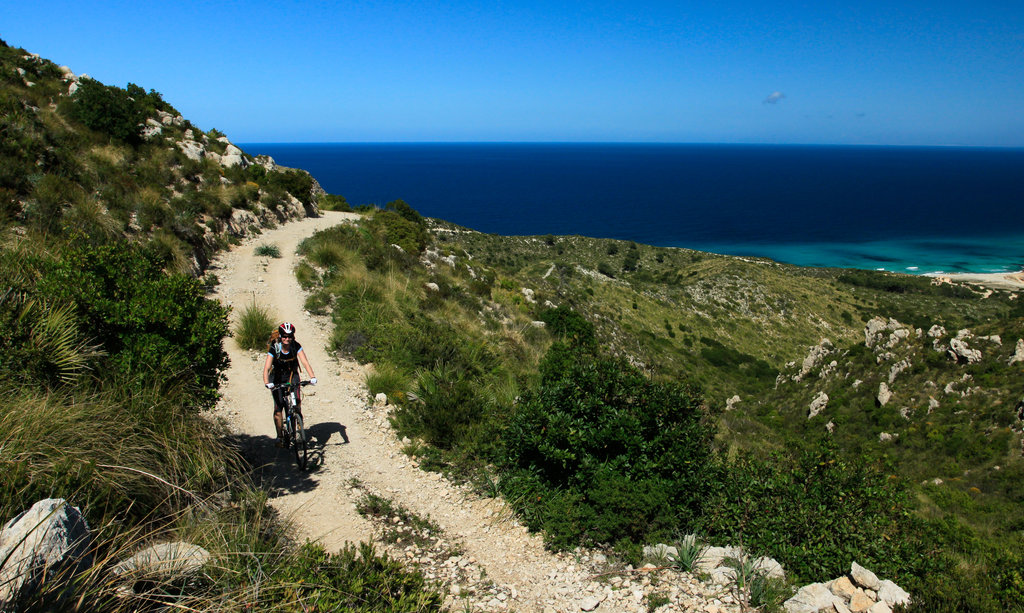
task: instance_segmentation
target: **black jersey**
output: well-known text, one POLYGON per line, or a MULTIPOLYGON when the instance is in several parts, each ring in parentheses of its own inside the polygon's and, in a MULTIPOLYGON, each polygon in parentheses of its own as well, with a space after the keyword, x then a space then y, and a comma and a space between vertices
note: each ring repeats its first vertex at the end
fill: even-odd
POLYGON ((293 377, 297 379, 297 375, 299 368, 298 354, 302 349, 301 345, 298 341, 293 339, 291 343, 291 347, 289 351, 285 351, 280 341, 273 343, 268 353, 273 358, 272 369, 270 375, 270 381, 277 385, 291 381, 293 377))

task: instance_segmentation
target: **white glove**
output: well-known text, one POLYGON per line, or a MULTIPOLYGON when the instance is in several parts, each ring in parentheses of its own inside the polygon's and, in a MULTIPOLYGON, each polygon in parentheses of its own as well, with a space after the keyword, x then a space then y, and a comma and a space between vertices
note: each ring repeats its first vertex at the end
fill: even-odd
POLYGON ((316 377, 312 377, 310 380, 310 382, 314 385, 318 384, 317 383, 317 379, 316 377))
POLYGON ((268 390, 273 390, 274 386, 275 387, 274 383, 266 383, 265 385, 268 390))

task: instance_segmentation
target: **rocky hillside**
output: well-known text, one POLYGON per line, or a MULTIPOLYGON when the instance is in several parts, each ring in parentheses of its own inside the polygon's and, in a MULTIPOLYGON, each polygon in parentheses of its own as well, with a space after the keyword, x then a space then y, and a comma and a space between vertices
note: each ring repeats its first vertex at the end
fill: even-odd
POLYGON ((0 41, 0 204, 0 221, 6 229, 59 241, 72 241, 82 237, 94 241, 117 236, 159 247, 171 268, 197 273, 205 267, 211 253, 230 241, 288 219, 315 213, 323 191, 307 172, 277 167, 270 157, 248 155, 215 129, 204 131, 183 117, 156 92, 130 83, 124 88, 110 86, 0 41))

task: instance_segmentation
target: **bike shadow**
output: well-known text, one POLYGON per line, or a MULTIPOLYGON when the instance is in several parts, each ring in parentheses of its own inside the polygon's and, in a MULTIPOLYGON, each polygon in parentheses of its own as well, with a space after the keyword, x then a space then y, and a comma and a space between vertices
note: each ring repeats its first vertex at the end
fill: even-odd
POLYGON ((307 431, 312 441, 321 449, 329 444, 348 444, 350 442, 345 425, 335 422, 324 422, 315 424, 308 426, 307 431), (331 443, 330 440, 334 434, 339 434, 342 440, 339 442, 331 443))
POLYGON ((276 438, 266 435, 230 434, 224 438, 227 445, 238 452, 248 465, 250 474, 257 486, 266 491, 272 497, 289 494, 313 491, 318 485, 315 475, 317 468, 322 465, 322 447, 311 447, 307 471, 299 471, 293 450, 275 447, 276 438))

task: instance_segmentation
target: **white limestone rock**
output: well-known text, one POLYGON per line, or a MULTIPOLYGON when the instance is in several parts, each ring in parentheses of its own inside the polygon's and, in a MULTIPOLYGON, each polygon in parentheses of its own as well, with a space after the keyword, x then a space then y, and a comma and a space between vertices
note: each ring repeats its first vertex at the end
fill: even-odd
POLYGON ((892 392, 888 386, 885 382, 880 382, 879 389, 877 395, 877 401, 879 405, 884 407, 890 400, 892 396, 892 392))
POLYGON ((114 566, 111 571, 114 575, 135 580, 192 575, 199 572, 210 560, 211 556, 207 550, 199 546, 182 541, 154 545, 140 551, 114 566))
POLYGON ((828 395, 824 392, 820 392, 812 401, 809 407, 808 419, 812 419, 824 410, 827 406, 829 399, 828 395))
POLYGON ((851 563, 850 577, 855 585, 868 589, 877 590, 880 586, 880 582, 875 574, 869 570, 861 566, 855 562, 851 563))
POLYGON ((833 594, 824 583, 813 583, 800 588, 795 595, 783 604, 784 610, 788 613, 817 613, 823 610, 834 608, 836 602, 845 605, 841 599, 833 594))
POLYGON ((1016 364, 1014 363, 1024 362, 1024 339, 1018 339, 1016 344, 1014 353, 1009 359, 1008 364, 1011 365, 1016 364))
POLYGON ((184 140, 178 142, 177 145, 182 152, 191 160, 196 161, 201 161, 206 154, 205 147, 195 140, 184 140))

